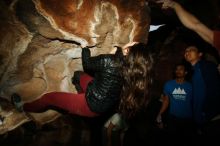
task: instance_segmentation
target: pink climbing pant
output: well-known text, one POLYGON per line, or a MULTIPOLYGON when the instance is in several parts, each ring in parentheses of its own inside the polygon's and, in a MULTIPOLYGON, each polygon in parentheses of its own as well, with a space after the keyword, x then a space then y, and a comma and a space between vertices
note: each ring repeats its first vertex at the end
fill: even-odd
POLYGON ((24 109, 25 111, 34 112, 41 112, 53 107, 67 111, 72 114, 75 114, 80 116, 93 117, 98 116, 98 114, 91 111, 89 107, 88 106, 85 96, 85 93, 88 83, 93 80, 93 78, 87 74, 83 73, 85 74, 80 75, 80 85, 83 91, 83 93, 76 94, 72 93, 62 92, 52 92, 44 94, 42 97, 32 102, 24 104, 24 109))

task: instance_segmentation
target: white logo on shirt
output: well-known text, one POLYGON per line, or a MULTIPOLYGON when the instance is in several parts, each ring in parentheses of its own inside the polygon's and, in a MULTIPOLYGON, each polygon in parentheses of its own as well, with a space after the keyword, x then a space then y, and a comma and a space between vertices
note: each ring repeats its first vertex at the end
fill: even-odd
POLYGON ((175 88, 172 93, 174 99, 181 100, 185 100, 186 98, 186 93, 184 89, 181 89, 180 87, 176 89, 177 88, 175 88))
POLYGON ((180 86, 177 90, 176 87, 172 93, 173 94, 184 94, 185 96, 186 93, 184 89, 181 89, 180 86))

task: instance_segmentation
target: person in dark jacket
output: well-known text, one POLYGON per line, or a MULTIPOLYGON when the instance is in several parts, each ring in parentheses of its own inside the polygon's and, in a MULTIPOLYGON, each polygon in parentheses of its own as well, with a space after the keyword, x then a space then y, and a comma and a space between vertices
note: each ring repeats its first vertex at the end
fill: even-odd
POLYGON ((201 134, 205 135, 205 138, 200 139, 203 140, 207 140, 203 143, 207 142, 212 145, 211 143, 215 143, 218 142, 219 138, 218 139, 220 132, 220 75, 217 69, 217 64, 214 63, 206 60, 202 59, 203 52, 202 48, 203 47, 198 44, 194 43, 196 44, 191 44, 186 48, 185 53, 185 59, 192 65, 193 71, 192 81, 193 93, 193 111, 194 119, 199 130, 199 134, 201 134))
MULTIPOLYGON (((115 54, 103 54, 93 57, 91 57, 90 51, 88 47, 82 49, 82 62, 84 71, 91 72, 95 75, 92 77, 84 72, 76 72, 73 78, 73 82, 76 86, 76 88, 79 92, 78 94, 62 92, 53 92, 44 94, 42 97, 32 102, 26 103, 23 106, 24 111, 35 112, 39 112, 44 111, 49 108, 56 108, 61 109, 67 111, 72 114, 89 117, 94 117, 109 111, 119 105, 121 91, 128 92, 127 90, 122 90, 123 84, 127 77, 121 73, 128 68, 133 68, 132 73, 133 71, 135 75, 138 70, 140 80, 148 74, 149 70, 146 70, 144 66, 151 65, 151 60, 148 60, 150 55, 149 53, 143 53, 147 51, 145 45, 142 43, 131 42, 126 45, 121 49, 118 46, 115 54), (132 60, 132 62, 136 64, 130 64, 132 60), (139 73, 140 68, 141 72, 139 73)), ((145 87, 140 84, 142 91, 146 91, 145 87)), ((141 101, 145 101, 145 94, 141 95, 144 99, 139 100, 141 101)), ((133 82, 135 86, 135 80, 131 82, 133 82)), ((133 96, 127 95, 131 98, 133 96)), ((129 90, 135 92, 137 91, 129 90)), ((137 80, 139 82, 138 77, 137 80)))

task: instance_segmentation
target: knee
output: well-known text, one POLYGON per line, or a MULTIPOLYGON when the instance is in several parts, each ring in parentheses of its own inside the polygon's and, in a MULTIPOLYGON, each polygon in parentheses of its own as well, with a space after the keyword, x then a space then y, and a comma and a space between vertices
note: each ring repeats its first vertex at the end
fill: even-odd
POLYGON ((83 71, 75 71, 73 76, 72 79, 72 84, 77 85, 75 84, 80 84, 80 77, 83 73, 83 71))

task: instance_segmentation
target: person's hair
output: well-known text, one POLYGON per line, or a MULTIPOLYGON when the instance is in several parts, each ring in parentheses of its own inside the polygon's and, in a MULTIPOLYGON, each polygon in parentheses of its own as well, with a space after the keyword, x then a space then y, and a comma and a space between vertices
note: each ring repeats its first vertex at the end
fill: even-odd
POLYGON ((185 80, 188 81, 190 81, 191 80, 192 72, 191 64, 188 62, 184 60, 183 60, 180 62, 176 63, 173 69, 173 78, 176 78, 176 73, 175 73, 178 66, 183 66, 185 71, 186 73, 187 71, 186 77, 185 75, 185 80))
POLYGON ((207 44, 204 40, 197 36, 193 35, 189 37, 185 40, 186 46, 186 48, 193 46, 197 48, 198 52, 203 53, 207 52, 206 51, 207 46, 208 48, 208 42, 207 44))
POLYGON ((119 111, 124 117, 128 119, 132 117, 149 102, 150 98, 149 97, 149 87, 152 81, 151 74, 152 67, 153 61, 151 54, 145 44, 141 43, 139 43, 132 46, 131 46, 128 54, 125 58, 122 70, 122 76, 124 80, 121 95, 121 100, 119 106, 119 111))

